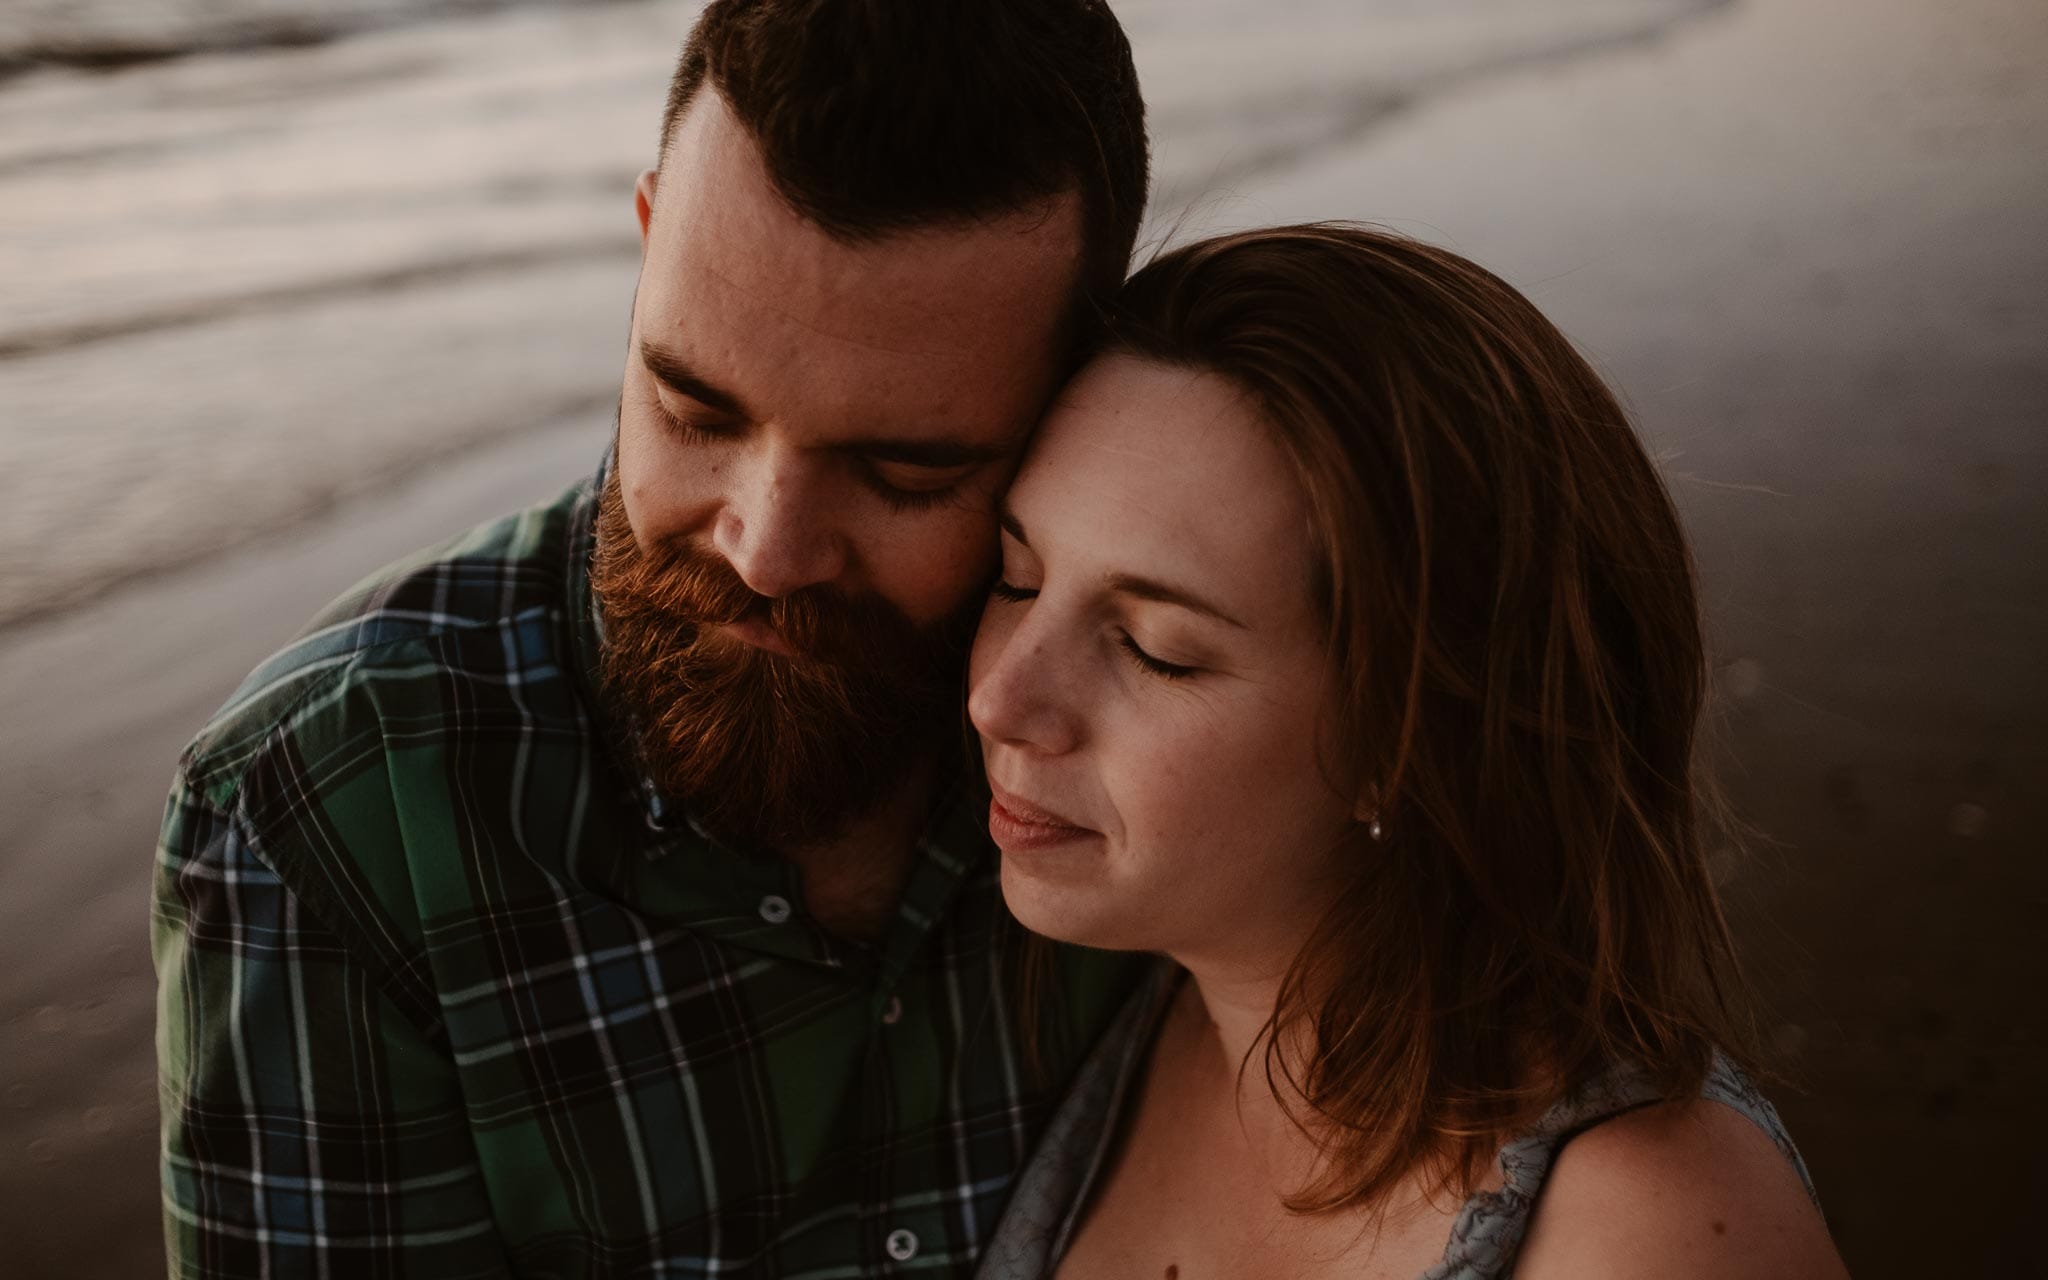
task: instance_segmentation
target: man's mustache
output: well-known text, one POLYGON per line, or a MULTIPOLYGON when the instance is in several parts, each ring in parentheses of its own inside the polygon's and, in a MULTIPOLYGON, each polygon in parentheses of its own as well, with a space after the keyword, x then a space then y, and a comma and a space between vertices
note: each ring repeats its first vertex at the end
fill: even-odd
POLYGON ((824 586, 806 587, 782 597, 767 597, 753 591, 722 556, 684 544, 671 543, 643 556, 629 537, 600 551, 617 562, 607 568, 612 581, 629 583, 629 590, 607 598, 607 613, 628 612, 645 625, 664 625, 678 632, 678 644, 685 644, 703 629, 747 621, 760 621, 775 631, 800 660, 826 664, 871 660, 874 635, 898 633, 909 626, 885 601, 850 598, 824 586))
POLYGON ((918 625, 885 597, 819 583, 778 598, 764 597, 750 588, 733 565, 710 548, 683 538, 650 538, 645 553, 634 536, 615 476, 600 494, 591 575, 605 630, 601 659, 607 700, 635 756, 663 790, 689 799, 693 812, 712 828, 767 848, 826 839, 877 802, 956 725, 966 649, 979 601, 936 624, 918 625), (791 652, 785 654, 705 633, 723 623, 756 620, 770 625, 791 652))

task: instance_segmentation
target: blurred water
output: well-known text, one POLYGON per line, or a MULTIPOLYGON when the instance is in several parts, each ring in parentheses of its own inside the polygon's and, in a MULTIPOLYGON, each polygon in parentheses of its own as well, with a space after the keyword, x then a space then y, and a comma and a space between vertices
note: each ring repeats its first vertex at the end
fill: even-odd
MULTIPOLYGON (((324 31, 377 27, 353 38, 306 46, 305 8, 281 0, 16 2, 0 12, 0 50, 200 47, 270 34, 288 47, 190 56, 108 72, 44 65, 0 84, 0 243, 8 254, 0 316, 0 626, 69 609, 116 586, 279 530, 440 458, 505 438, 582 408, 600 412, 616 389, 637 248, 630 181, 651 157, 664 84, 693 2, 551 7, 444 0, 353 0, 319 8, 324 31)), ((1653 34, 1712 0, 1129 0, 1117 7, 1132 34, 1157 142, 1157 219, 1351 139, 1401 107, 1480 73, 1653 34)))
POLYGON ((17 70, 40 65, 119 67, 201 51, 243 50, 319 43, 352 33, 443 16, 474 14, 551 0, 321 0, 317 5, 295 0, 10 0, 0 8, 0 69, 17 70))

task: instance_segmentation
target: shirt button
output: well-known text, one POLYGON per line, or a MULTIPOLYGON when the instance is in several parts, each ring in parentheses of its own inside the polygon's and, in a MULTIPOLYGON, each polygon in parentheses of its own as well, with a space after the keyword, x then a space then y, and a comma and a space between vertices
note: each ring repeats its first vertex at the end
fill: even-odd
POLYGON ((778 925, 787 921, 792 913, 791 904, 784 898, 777 895, 770 895, 762 898, 758 909, 760 917, 768 923, 778 925))
POLYGON ((903 1006, 900 997, 891 996, 880 1018, 885 1025, 894 1025, 901 1020, 903 1013, 903 1006))
POLYGON ((919 1248, 918 1236, 906 1229, 898 1229, 889 1234, 885 1242, 885 1250, 890 1258, 899 1262, 907 1262, 915 1257, 919 1248))

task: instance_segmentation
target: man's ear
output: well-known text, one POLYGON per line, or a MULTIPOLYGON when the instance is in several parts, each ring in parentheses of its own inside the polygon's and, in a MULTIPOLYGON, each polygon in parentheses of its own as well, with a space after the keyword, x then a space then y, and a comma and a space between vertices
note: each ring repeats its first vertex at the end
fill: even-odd
POLYGON ((647 169, 640 174, 635 185, 635 211, 639 226, 644 254, 650 229, 654 198, 658 177, 657 169, 647 169))

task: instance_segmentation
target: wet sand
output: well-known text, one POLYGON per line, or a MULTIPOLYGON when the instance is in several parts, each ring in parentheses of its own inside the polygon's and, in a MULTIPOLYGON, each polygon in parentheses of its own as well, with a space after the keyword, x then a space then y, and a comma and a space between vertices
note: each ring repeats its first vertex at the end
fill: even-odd
MULTIPOLYGON (((2035 70, 2048 47, 2048 13, 2034 0, 1971 0, 1916 12, 1838 0, 1754 0, 1603 54, 1534 65, 1345 121, 1293 126, 1289 145, 1203 144, 1191 123, 1169 174, 1196 190, 1220 175, 1234 190, 1203 205, 1208 226, 1339 215, 1382 220, 1474 255, 1529 291, 1625 390, 1687 511, 1706 580, 1720 665, 1720 757, 1734 803, 1765 837, 1722 864, 1738 925, 1774 1009, 1768 1031, 1796 1087, 1777 1090, 1856 1276, 2028 1274, 2031 1220, 2048 1187, 2031 1147, 2047 1129, 2048 1026, 2037 994, 2048 977, 2048 675, 2048 421, 2048 92, 2035 70)), ((603 447, 605 388, 565 362, 547 376, 584 402, 518 416, 516 432, 479 432, 426 469, 406 458, 313 494, 338 505, 323 521, 0 636, 0 1255, 10 1276, 138 1276, 155 1270, 154 1101, 146 930, 147 853, 176 748, 244 671, 350 580, 383 560, 566 483, 603 447)), ((626 302, 607 249, 560 296, 583 328, 626 302)), ((1164 117, 1197 120, 1187 94, 1164 117)))

